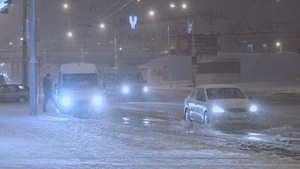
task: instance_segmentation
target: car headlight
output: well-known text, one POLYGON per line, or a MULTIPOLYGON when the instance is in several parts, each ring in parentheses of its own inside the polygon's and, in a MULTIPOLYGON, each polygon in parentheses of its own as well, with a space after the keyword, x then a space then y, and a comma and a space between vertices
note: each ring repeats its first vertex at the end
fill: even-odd
POLYGON ((126 94, 129 93, 129 88, 126 86, 125 85, 122 89, 122 92, 126 94))
POLYGON ((71 103, 71 98, 67 96, 63 96, 65 97, 62 97, 61 101, 62 105, 67 106, 71 105, 72 101, 71 103))
POLYGON ((97 96, 93 98, 92 102, 94 105, 98 105, 98 106, 102 104, 103 101, 101 97, 99 96, 97 96))
POLYGON ((146 85, 143 89, 143 90, 146 94, 149 90, 149 89, 146 85))
POLYGON ((257 112, 257 106, 255 105, 253 105, 249 107, 249 111, 252 112, 257 112))
POLYGON ((224 109, 218 106, 214 106, 212 110, 213 110, 214 113, 223 113, 226 111, 224 109))

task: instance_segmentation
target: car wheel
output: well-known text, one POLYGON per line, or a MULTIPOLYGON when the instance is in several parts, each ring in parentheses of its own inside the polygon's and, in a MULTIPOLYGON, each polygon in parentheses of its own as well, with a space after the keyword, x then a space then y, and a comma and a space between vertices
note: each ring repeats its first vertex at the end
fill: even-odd
POLYGON ((203 120, 204 124, 210 124, 210 121, 209 116, 207 111, 204 112, 204 116, 203 120))
POLYGON ((186 108, 185 111, 185 121, 191 122, 190 117, 190 112, 188 108, 186 108))
POLYGON ((18 100, 19 103, 23 103, 27 101, 26 100, 24 97, 20 97, 18 100))

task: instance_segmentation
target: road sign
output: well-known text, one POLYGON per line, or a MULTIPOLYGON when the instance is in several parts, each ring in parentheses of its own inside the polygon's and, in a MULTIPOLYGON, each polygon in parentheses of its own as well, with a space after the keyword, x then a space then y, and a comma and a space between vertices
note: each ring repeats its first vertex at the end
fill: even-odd
POLYGON ((177 55, 191 55, 191 38, 192 40, 191 34, 180 34, 178 35, 177 36, 177 40, 176 51, 177 55))
POLYGON ((198 54, 201 55, 217 55, 217 34, 195 34, 194 37, 195 49, 196 49, 198 54))
POLYGON ((177 51, 177 55, 191 55, 193 46, 193 44, 195 48, 197 55, 217 55, 217 34, 197 34, 193 35, 189 34, 181 34, 177 35, 177 45, 176 47, 177 51), (194 44, 193 43, 193 37, 194 39, 194 44))

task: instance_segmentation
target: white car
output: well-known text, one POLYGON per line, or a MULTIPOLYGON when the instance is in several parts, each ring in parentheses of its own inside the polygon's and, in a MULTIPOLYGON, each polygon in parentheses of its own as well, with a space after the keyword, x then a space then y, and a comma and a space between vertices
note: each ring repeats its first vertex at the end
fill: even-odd
POLYGON ((206 124, 226 124, 230 123, 249 124, 253 124, 258 115, 258 109, 256 105, 251 101, 251 97, 247 97, 239 88, 231 85, 219 84, 215 85, 208 85, 198 86, 192 90, 188 97, 184 100, 184 105, 185 121, 198 121, 203 122, 206 124))

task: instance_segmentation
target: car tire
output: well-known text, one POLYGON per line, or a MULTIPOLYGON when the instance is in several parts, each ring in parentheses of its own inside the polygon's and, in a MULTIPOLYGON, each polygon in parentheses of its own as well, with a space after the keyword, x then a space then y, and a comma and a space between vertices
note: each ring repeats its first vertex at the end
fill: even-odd
POLYGON ((209 115, 207 111, 204 112, 203 122, 205 125, 209 125, 210 123, 209 115))
POLYGON ((19 97, 21 98, 18 98, 18 102, 21 103, 27 102, 25 101, 27 100, 23 97, 19 97))
POLYGON ((190 116, 190 112, 188 108, 186 108, 185 111, 185 118, 184 116, 185 121, 190 122, 191 122, 190 116))

